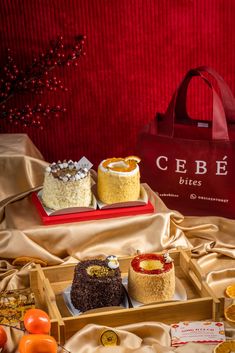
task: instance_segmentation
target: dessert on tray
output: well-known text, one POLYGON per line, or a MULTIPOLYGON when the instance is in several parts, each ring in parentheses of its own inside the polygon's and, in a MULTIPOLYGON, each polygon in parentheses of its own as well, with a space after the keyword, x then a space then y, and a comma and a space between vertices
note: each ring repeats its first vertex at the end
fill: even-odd
POLYGON ((129 269, 128 278, 128 292, 131 298, 137 301, 145 304, 155 302, 171 300, 174 295, 175 289, 175 275, 174 264, 173 260, 168 253, 160 254, 151 253, 149 254, 141 254, 133 258, 130 265, 129 269))
POLYGON ((71 207, 89 207, 92 201, 91 183, 91 179, 90 172, 85 168, 79 168, 78 162, 74 162, 71 160, 68 161, 64 160, 63 162, 59 161, 56 163, 54 162, 47 167, 45 173, 43 186, 42 193, 42 199, 45 206, 55 210, 71 207))
POLYGON ((81 311, 85 311, 96 308, 112 306, 119 306, 123 300, 124 292, 122 284, 121 274, 116 256, 109 256, 105 260, 97 259, 85 260, 78 263, 75 268, 74 272, 74 276, 71 289, 71 302, 75 308, 81 311))
POLYGON ((139 198, 140 194, 140 175, 138 163, 141 162, 139 158, 135 156, 130 156, 125 158, 109 158, 101 162, 98 167, 98 172, 97 191, 98 197, 103 203, 108 204, 120 203, 121 202, 135 201, 139 198))

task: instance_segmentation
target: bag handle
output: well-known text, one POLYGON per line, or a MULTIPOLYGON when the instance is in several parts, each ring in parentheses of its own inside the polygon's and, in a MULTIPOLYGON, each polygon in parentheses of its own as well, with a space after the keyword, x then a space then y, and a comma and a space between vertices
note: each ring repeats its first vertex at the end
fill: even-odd
POLYGON ((227 84, 222 77, 215 70, 210 67, 206 66, 201 66, 196 69, 196 70, 200 72, 201 74, 208 73, 214 78, 218 86, 222 100, 227 120, 230 121, 235 121, 235 98, 231 90, 227 84))
POLYGON ((174 136, 174 127, 175 121, 185 121, 185 119, 192 121, 187 114, 186 102, 188 86, 191 80, 194 76, 198 76, 202 78, 207 85, 211 88, 213 96, 212 132, 212 139, 217 140, 229 140, 227 122, 225 112, 228 114, 227 118, 234 121, 235 119, 235 100, 229 88, 221 77, 214 70, 204 66, 189 70, 178 87, 173 95, 165 115, 164 124, 162 125, 161 132, 168 136, 174 136), (205 76, 205 72, 209 73, 216 81, 221 92, 221 99, 218 95, 211 81, 205 76))
MULTIPOLYGON (((223 107, 225 112, 226 118, 229 121, 235 121, 235 99, 229 87, 222 77, 213 69, 209 67, 205 66, 201 66, 201 67, 196 68, 189 71, 195 71, 194 77, 195 76, 199 76, 203 79, 208 80, 213 87, 213 83, 209 80, 208 75, 206 77, 205 74, 209 74, 212 78, 213 77, 217 84, 219 89, 219 91, 221 98, 223 107)), ((179 97, 178 101, 179 107, 175 108, 180 110, 180 106, 185 110, 181 112, 184 113, 188 116, 186 110, 186 96, 184 97, 179 97)))

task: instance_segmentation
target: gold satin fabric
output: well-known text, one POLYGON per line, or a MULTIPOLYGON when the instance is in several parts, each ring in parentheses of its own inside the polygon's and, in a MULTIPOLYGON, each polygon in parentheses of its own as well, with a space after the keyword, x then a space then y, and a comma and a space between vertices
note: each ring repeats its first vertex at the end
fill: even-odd
POLYGON ((91 324, 86 326, 69 339, 64 347, 72 353, 129 353, 133 352, 140 353, 207 353, 212 353, 215 345, 207 345, 196 343, 190 343, 184 346, 175 348, 176 347, 171 347, 170 327, 161 323, 155 322, 147 322, 143 323, 138 323, 119 327, 114 329, 110 327, 91 324), (100 342, 100 335, 107 329, 115 331, 119 338, 119 343, 117 346, 107 347, 102 346, 100 342))
POLYGON ((0 134, 0 206, 2 201, 5 200, 9 197, 13 196, 17 194, 31 189, 42 184, 43 180, 42 168, 49 164, 44 161, 44 160, 41 154, 26 134, 0 134))
MULTIPOLYGON (((85 257, 114 254, 120 257, 136 254, 137 249, 143 252, 150 252, 179 247, 191 249, 193 255, 197 260, 202 272, 203 277, 213 289, 218 296, 224 295, 225 286, 235 281, 235 233, 235 220, 216 217, 185 217, 177 211, 169 210, 157 195, 145 184, 144 186, 155 209, 154 213, 134 216, 83 222, 78 222, 47 226, 42 225, 40 218, 31 200, 31 192, 41 187, 44 175, 44 170, 48 163, 44 161, 42 156, 27 135, 21 134, 1 134, 0 139, 0 165, 1 169, 0 220, 0 290, 29 287, 29 271, 33 264, 29 264, 21 268, 12 266, 12 260, 20 256, 28 256, 46 261, 48 265, 57 265, 76 261, 85 257)), ((133 327, 122 328, 127 336, 128 348, 122 346, 115 348, 108 348, 114 352, 152 352, 211 352, 211 346, 191 344, 183 347, 173 349, 169 347, 169 327, 155 323, 139 325, 133 323, 133 327), (148 339, 144 336, 147 331, 148 339), (131 341, 134 345, 134 351, 131 341)), ((85 352, 81 344, 75 347, 77 338, 80 342, 84 342, 84 334, 88 334, 91 339, 98 328, 93 325, 77 333, 68 343, 74 346, 72 352, 85 352)), ((18 333, 13 332, 6 352, 14 352, 18 333)), ((107 348, 92 346, 89 339, 87 352, 108 352, 107 348)), ((235 337, 234 328, 226 323, 229 337, 235 337)))

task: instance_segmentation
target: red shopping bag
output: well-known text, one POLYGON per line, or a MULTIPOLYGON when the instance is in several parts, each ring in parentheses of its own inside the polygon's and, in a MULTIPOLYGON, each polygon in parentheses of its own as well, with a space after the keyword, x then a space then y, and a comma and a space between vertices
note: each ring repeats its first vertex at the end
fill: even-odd
POLYGON ((142 182, 147 182, 153 190, 157 192, 168 208, 177 210, 186 215, 199 215, 222 216, 235 219, 235 100, 229 88, 220 75, 208 67, 200 67, 191 70, 187 73, 173 95, 167 110, 165 114, 157 114, 156 118, 148 124, 138 136, 137 151, 142 160, 140 164, 142 182), (199 76, 209 86, 213 96, 212 120, 209 122, 192 120, 188 115, 186 108, 187 91, 190 81, 195 76, 199 76))

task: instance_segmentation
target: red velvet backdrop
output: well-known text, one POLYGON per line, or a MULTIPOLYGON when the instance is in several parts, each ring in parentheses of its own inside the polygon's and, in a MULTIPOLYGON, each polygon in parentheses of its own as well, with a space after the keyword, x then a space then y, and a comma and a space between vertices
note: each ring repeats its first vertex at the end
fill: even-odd
MULTIPOLYGON (((9 0, 0 0, 1 27, 0 36, 0 63, 2 68, 5 61, 7 47, 12 48, 17 64, 22 68, 31 62, 34 55, 46 49, 50 40, 56 38, 58 34, 64 35, 65 41, 71 41, 75 35, 82 33, 87 36, 86 47, 87 55, 79 61, 79 66, 55 72, 56 76, 64 81, 69 89, 69 92, 45 93, 39 97, 29 95, 16 97, 7 103, 18 106, 36 102, 62 104, 68 109, 62 118, 51 120, 43 131, 20 127, 12 127, 1 122, 0 132, 24 132, 28 134, 49 162, 65 158, 78 159, 85 154, 96 166, 101 159, 114 156, 125 156, 134 153, 135 143, 138 130, 147 122, 154 117, 156 111, 165 111, 174 89, 188 69, 200 65, 210 65, 223 76, 235 93, 235 0, 229 0, 9 0)), ((210 100, 206 88, 200 83, 196 82, 190 88, 189 109, 194 117, 208 118, 210 114, 210 100)))

